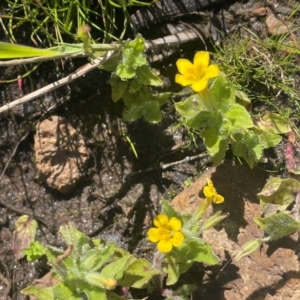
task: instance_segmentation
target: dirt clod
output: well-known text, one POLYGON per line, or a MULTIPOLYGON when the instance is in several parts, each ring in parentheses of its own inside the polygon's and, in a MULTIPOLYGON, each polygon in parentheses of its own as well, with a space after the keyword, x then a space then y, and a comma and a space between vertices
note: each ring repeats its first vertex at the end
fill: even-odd
POLYGON ((36 165, 41 174, 41 177, 48 186, 64 194, 69 193, 76 185, 83 175, 83 167, 89 156, 89 153, 82 137, 66 120, 58 116, 52 116, 51 119, 47 119, 37 124, 36 128, 35 143, 36 165))

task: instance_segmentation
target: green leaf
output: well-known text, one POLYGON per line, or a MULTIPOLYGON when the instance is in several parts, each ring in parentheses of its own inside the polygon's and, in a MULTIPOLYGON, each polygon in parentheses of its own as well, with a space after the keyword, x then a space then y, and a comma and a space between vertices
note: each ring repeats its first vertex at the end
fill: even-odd
POLYGON ((59 255, 61 255, 65 252, 60 249, 53 247, 49 245, 48 244, 45 248, 45 254, 47 258, 50 263, 54 263, 59 255))
POLYGON ((138 81, 137 79, 132 79, 134 80, 131 80, 129 89, 129 93, 134 93, 138 92, 141 88, 142 86, 138 81))
POLYGON ((163 83, 161 79, 159 77, 155 72, 155 71, 151 69, 151 68, 148 64, 137 68, 136 71, 137 80, 140 84, 145 85, 157 86, 161 86, 163 83))
POLYGON ((154 122, 159 122, 161 119, 161 114, 160 107, 166 102, 169 97, 170 93, 163 93, 155 95, 152 95, 150 91, 148 90, 146 86, 143 86, 138 92, 134 93, 129 93, 129 91, 125 91, 123 98, 124 102, 128 108, 123 115, 123 119, 126 121, 134 121, 143 116, 147 121, 154 122))
POLYGON ((101 289, 107 289, 111 290, 115 288, 116 286, 116 280, 110 277, 104 276, 105 275, 98 273, 100 272, 89 272, 84 275, 84 280, 88 283, 94 287, 97 287, 101 289))
MULTIPOLYGON (((12 59, 16 58, 37 57, 52 57, 57 56, 63 54, 60 52, 47 49, 39 49, 37 48, 20 45, 12 44, 8 43, 0 42, 0 59, 12 59)), ((83 49, 82 47, 81 51, 81 53, 83 49)))
POLYGON ((277 114, 270 112, 269 112, 257 122, 257 126, 267 133, 280 134, 287 133, 291 131, 293 129, 291 129, 289 120, 286 119, 282 117, 277 114))
POLYGON ((122 54, 120 52, 120 54, 111 58, 101 65, 102 68, 107 71, 111 72, 115 72, 122 58, 122 54))
POLYGON ((24 249, 29 247, 32 242, 34 241, 36 233, 37 227, 37 222, 33 219, 26 215, 22 215, 16 222, 15 225, 15 229, 13 232, 12 248, 14 255, 14 257, 18 260, 24 257, 25 254, 23 252, 24 249))
POLYGON ((195 262, 199 262, 204 263, 210 265, 214 265, 218 263, 218 259, 216 255, 214 253, 211 246, 201 239, 199 238, 193 238, 186 241, 178 248, 179 252, 178 257, 178 263, 191 262, 189 261, 195 262))
POLYGON ((125 46, 122 53, 123 55, 122 60, 122 64, 129 67, 129 66, 133 68, 135 70, 139 67, 144 65, 147 64, 147 61, 144 55, 143 56, 143 52, 137 52, 135 48, 125 46))
POLYGON ((148 101, 143 104, 142 113, 142 114, 146 121, 154 123, 160 122, 162 118, 162 116, 160 108, 160 104, 156 101, 148 101))
POLYGON ((300 229, 300 223, 296 221, 293 217, 283 212, 280 212, 276 214, 265 218, 254 218, 255 223, 261 228, 269 235, 271 240, 273 240, 292 234, 300 229))
POLYGON ((124 80, 133 78, 136 74, 136 70, 130 65, 127 65, 126 63, 122 63, 118 65, 116 71, 116 75, 120 77, 123 81, 124 80))
POLYGON ((280 135, 274 133, 270 133, 264 132, 258 136, 262 144, 264 149, 270 148, 275 146, 281 142, 282 138, 280 135))
POLYGON ((99 269, 110 259, 113 254, 116 247, 114 244, 108 244, 107 246, 93 249, 89 250, 84 254, 80 258, 80 263, 78 269, 81 271, 86 271, 91 272, 95 271, 99 269))
POLYGON ((243 129, 251 128, 253 126, 253 122, 250 115, 244 107, 238 104, 233 104, 230 108, 225 114, 224 116, 231 122, 230 132, 234 132, 239 131, 243 129))
POLYGON ((208 152, 212 159, 216 166, 224 157, 227 149, 228 139, 228 128, 230 123, 227 119, 223 119, 222 115, 220 111, 210 112, 206 111, 202 111, 195 117, 191 119, 186 122, 187 126, 193 128, 198 129, 200 135, 204 140, 205 145, 207 148, 208 152))
POLYGON ((81 257, 87 250, 94 247, 93 243, 88 237, 78 230, 77 230, 72 222, 69 222, 69 224, 62 226, 61 226, 59 231, 63 237, 67 245, 72 245, 73 247, 72 253, 74 253, 77 257, 81 257))
POLYGON ((237 251, 234 255, 235 256, 235 260, 238 261, 242 258, 251 254, 254 252, 262 245, 263 241, 264 240, 259 239, 257 240, 252 240, 244 244, 241 249, 237 251))
POLYGON ((296 169, 298 168, 294 169, 290 169, 289 172, 295 174, 296 175, 300 175, 300 169, 296 169))
MULTIPOLYGON (((69 287, 64 283, 62 282, 52 287, 53 295, 53 299, 56 300, 60 300, 71 299, 78 300, 82 299, 82 296, 77 294, 76 292, 69 287)), ((44 298, 40 298, 38 299, 44 300, 44 298)))
POLYGON ((50 288, 44 288, 36 286, 29 286, 27 287, 21 291, 21 294, 26 295, 33 295, 37 297, 38 299, 49 300, 55 300, 53 294, 52 287, 50 288))
POLYGON ((170 202, 171 201, 163 200, 161 202, 162 209, 162 213, 167 215, 169 219, 173 217, 177 217, 176 218, 182 221, 182 218, 181 214, 176 211, 170 202))
POLYGON ((127 122, 132 122, 137 120, 142 117, 142 107, 140 106, 132 106, 125 110, 124 109, 123 116, 123 120, 127 122))
POLYGON ((124 80, 133 78, 136 74, 137 70, 137 67, 140 67, 147 64, 147 61, 143 53, 145 48, 144 41, 142 37, 140 36, 136 36, 138 37, 134 40, 129 42, 124 43, 124 47, 122 51, 122 62, 117 66, 116 71, 116 75, 120 77, 120 78, 124 80))
POLYGON ((175 294, 176 296, 181 297, 181 299, 187 300, 191 299, 191 297, 193 293, 197 288, 197 286, 190 284, 185 284, 176 289, 175 294))
POLYGON ((261 201, 263 205, 267 203, 271 203, 279 205, 284 209, 294 201, 295 197, 298 192, 300 188, 300 182, 292 178, 283 179, 275 177, 269 180, 264 187, 261 192, 257 194, 261 201))
POLYGON ((23 252, 25 254, 28 261, 33 261, 37 260, 43 256, 44 254, 45 256, 45 248, 42 244, 37 241, 34 241, 33 243, 32 241, 29 247, 24 249, 23 252))
POLYGON ((208 148, 208 152, 210 156, 214 166, 216 166, 224 159, 225 155, 228 145, 228 139, 220 139, 215 145, 214 147, 210 148, 208 148), (215 147, 217 146, 218 148, 215 147), (218 149, 217 151, 215 150, 218 149))
POLYGON ((167 285, 171 285, 177 282, 180 275, 185 272, 191 267, 194 262, 199 262, 204 263, 210 265, 214 265, 218 263, 218 259, 212 250, 211 246, 199 238, 192 238, 184 241, 182 245, 175 250, 165 255, 165 261, 163 270, 168 274, 167 285))
MULTIPOLYGON (((76 292, 81 295, 81 299, 98 300, 106 300, 107 298, 106 294, 106 290, 95 285, 90 284, 84 281, 83 280, 83 275, 81 278, 77 280, 73 286, 74 289, 76 289, 76 292), (87 295, 86 296, 85 298, 83 294, 87 295)), ((70 298, 68 299, 72 299, 74 298, 70 298)))
POLYGON ((204 222, 202 226, 201 231, 207 230, 213 227, 219 223, 220 222, 228 216, 226 215, 221 215, 222 211, 219 211, 205 221, 204 222))
POLYGON ((154 275, 158 275, 162 272, 159 270, 153 270, 150 263, 145 259, 143 258, 139 258, 141 259, 137 259, 127 267, 122 278, 118 282, 118 284, 123 286, 137 288, 145 288, 154 275))
POLYGON ((235 92, 236 102, 241 105, 245 107, 245 108, 249 107, 250 103, 251 105, 251 101, 248 97, 247 94, 240 90, 235 90, 235 92))
MULTIPOLYGON (((107 299, 112 300, 124 300, 124 297, 123 296, 119 296, 113 292, 109 291, 106 291, 107 297, 107 299)), ((101 300, 103 299, 98 299, 101 300)))
POLYGON ((113 102, 117 102, 123 95, 128 85, 128 82, 126 81, 121 80, 119 77, 113 74, 112 75, 109 81, 110 84, 112 89, 112 98, 113 102))
POLYGON ((176 103, 175 104, 175 108, 176 110, 181 116, 184 120, 184 122, 194 118, 195 117, 202 111, 205 110, 205 106, 203 105, 203 101, 201 97, 198 93, 192 95, 188 98, 183 101, 176 103))
POLYGON ((246 161, 251 169, 252 169, 262 156, 263 150, 262 146, 259 139, 257 135, 250 132, 251 131, 247 131, 245 132, 239 132, 232 135, 230 140, 232 145, 233 151, 234 154, 239 157, 243 157, 246 161))
POLYGON ((125 42, 125 48, 134 49, 134 50, 137 54, 142 53, 145 51, 145 41, 141 35, 139 34, 138 34, 135 39, 131 41, 125 42))
POLYGON ((210 92, 212 96, 213 105, 214 109, 220 110, 223 112, 225 112, 234 104, 235 100, 235 95, 234 90, 228 82, 226 78, 226 77, 221 75, 216 78, 213 82, 211 86, 210 92))
MULTIPOLYGON (((107 299, 111 300, 114 298, 108 298, 106 294, 106 291, 100 288, 94 286, 91 288, 87 288, 83 291, 86 295, 88 300, 107 300, 107 299)), ((82 300, 82 297, 81 298, 82 300)))
MULTIPOLYGON (((203 111, 199 112, 198 112, 196 116, 186 121, 186 125, 191 128, 196 129, 200 129, 198 130, 204 131, 211 128, 215 128, 218 132, 220 128, 221 128, 223 119, 221 113, 217 111, 218 112, 214 112, 203 111)), ((214 139, 217 139, 218 135, 219 134, 215 135, 214 134, 214 139)), ((205 132, 204 135, 205 137, 205 132)))
POLYGON ((135 259, 131 254, 128 254, 118 259, 104 267, 101 272, 102 275, 107 277, 111 277, 117 280, 117 281, 122 278, 123 274, 127 268, 135 259))
POLYGON ((63 300, 68 299, 77 300, 81 300, 82 298, 81 296, 76 294, 67 286, 63 283, 58 283, 60 284, 55 285, 52 287, 46 287, 30 286, 22 290, 21 293, 25 295, 32 295, 36 296, 39 300, 63 300))
POLYGON ((178 264, 176 260, 176 258, 170 257, 169 259, 168 257, 167 263, 163 263, 163 271, 168 275, 167 278, 166 284, 168 285, 172 285, 176 283, 178 280, 181 274, 185 273, 192 265, 192 262, 185 262, 178 264))
POLYGON ((171 94, 170 92, 164 92, 166 93, 161 93, 153 95, 151 94, 150 93, 151 97, 150 99, 158 102, 159 106, 161 106, 165 104, 169 98, 171 94))

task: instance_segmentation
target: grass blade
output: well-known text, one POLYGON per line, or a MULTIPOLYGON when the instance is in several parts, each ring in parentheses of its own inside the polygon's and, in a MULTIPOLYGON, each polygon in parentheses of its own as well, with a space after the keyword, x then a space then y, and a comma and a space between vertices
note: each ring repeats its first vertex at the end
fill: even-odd
POLYGON ((12 44, 8 43, 0 42, 0 59, 5 59, 22 58, 27 57, 48 56, 54 56, 61 55, 61 52, 51 50, 47 49, 39 49, 37 48, 20 45, 12 44))

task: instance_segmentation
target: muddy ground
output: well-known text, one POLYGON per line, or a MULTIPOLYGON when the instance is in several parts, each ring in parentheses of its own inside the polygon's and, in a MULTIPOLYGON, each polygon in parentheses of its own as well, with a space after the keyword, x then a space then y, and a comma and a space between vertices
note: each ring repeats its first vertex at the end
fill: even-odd
MULTIPOLYGON (((12 235, 16 220, 22 215, 27 214, 37 220, 39 224, 36 239, 43 243, 59 247, 65 247, 58 232, 59 226, 71 221, 87 235, 112 240, 139 256, 151 259, 155 246, 146 241, 145 236, 154 216, 159 213, 161 199, 172 200, 178 193, 185 204, 191 192, 197 198, 202 187, 198 180, 206 170, 212 170, 208 157, 179 162, 187 157, 193 157, 205 152, 201 141, 196 141, 199 146, 179 147, 190 139, 183 128, 173 129, 177 123, 176 114, 171 100, 163 108, 163 121, 157 124, 150 124, 142 120, 128 124, 122 121, 122 102, 114 104, 111 100, 107 73, 97 69, 67 86, 32 102, 0 115, 0 274, 0 299, 21 299, 20 290, 31 284, 33 280, 42 276, 49 270, 42 262, 29 263, 24 259, 16 260, 12 250, 12 235), (53 116, 60 116, 69 123, 84 140, 88 157, 80 171, 81 180, 72 191, 62 193, 46 185, 36 165, 34 138, 38 122, 45 119, 52 120, 53 116), (136 158, 125 136, 129 136, 138 154, 136 158), (184 181, 190 177, 195 184, 191 188, 185 188, 184 181), (9 283, 11 287, 8 296, 5 291, 9 283), (60 104, 50 109, 46 109, 56 102, 60 104)), ((261 212, 256 195, 262 188, 270 176, 285 176, 284 140, 277 148, 266 153, 266 162, 251 170, 247 165, 236 160, 229 151, 224 161, 215 171, 212 178, 220 194, 224 195, 226 201, 215 209, 220 209, 229 216, 218 228, 207 233, 205 239, 210 242, 220 258, 220 264, 212 267, 195 266, 186 278, 199 287, 192 299, 254 299, 300 299, 299 243, 297 234, 264 246, 260 250, 237 263, 231 260, 232 252, 247 241, 264 235, 253 223, 253 217, 260 216, 261 212)), ((248 0, 222 6, 216 13, 225 12, 233 16, 223 43, 231 39, 231 34, 245 26, 262 37, 268 36, 264 17, 254 17, 251 13, 254 9, 264 7, 265 1, 248 0)), ((37 89, 67 75, 87 61, 83 60, 70 61, 66 60, 62 69, 61 62, 49 62, 41 65, 32 75, 33 87, 37 89)), ((174 55, 154 65, 163 76, 169 75, 165 88, 178 91, 180 87, 170 84, 176 72, 175 63, 185 47, 179 47, 174 55)), ((31 91, 29 80, 24 80, 23 92, 18 89, 17 83, 0 85, 0 102, 1 106, 31 91)), ((297 1, 282 1, 271 2, 279 17, 287 20, 297 5, 297 1)), ((0 68, 1 81, 17 77, 22 70, 18 67, 0 68)), ((192 57, 194 52, 204 48, 199 41, 186 46, 193 51, 186 55, 192 57)), ((297 12, 290 21, 296 28, 300 28, 300 16, 297 12)), ((264 103, 256 101, 255 112, 266 109, 264 103)), ((5 34, 0 30, 0 40, 5 40, 5 34)), ((289 105, 289 99, 280 100, 289 105)), ((294 33, 299 37, 299 31, 294 33)), ((247 37, 241 34, 241 39, 247 37)))

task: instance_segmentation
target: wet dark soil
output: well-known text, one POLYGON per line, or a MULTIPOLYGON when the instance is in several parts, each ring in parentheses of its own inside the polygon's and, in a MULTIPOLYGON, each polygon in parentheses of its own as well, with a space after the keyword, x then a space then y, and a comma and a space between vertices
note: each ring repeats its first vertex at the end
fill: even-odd
MULTIPOLYGON (((60 226, 71 221, 87 235, 115 241, 131 252, 141 257, 152 258, 153 248, 144 238, 154 216, 160 212, 160 199, 171 200, 185 188, 184 182, 190 177, 194 183, 211 164, 207 157, 171 164, 206 152, 200 140, 188 147, 179 147, 189 142, 189 137, 183 128, 174 128, 178 120, 171 100, 163 108, 163 120, 157 124, 151 124, 142 120, 127 124, 122 121, 123 104, 111 102, 108 73, 97 69, 68 85, 0 116, 0 275, 0 298, 4 297, 7 286, 12 285, 7 299, 22 299, 20 291, 47 272, 48 268, 41 262, 29 263, 24 259, 16 260, 11 247, 12 235, 16 220, 25 213, 38 221, 38 228, 36 239, 43 243, 58 247, 65 247, 58 230, 60 226), (85 167, 83 178, 70 194, 62 194, 46 186, 41 180, 35 164, 34 145, 35 124, 43 118, 51 118, 52 114, 62 116, 83 136, 91 156, 85 167), (139 157, 135 156, 126 136, 130 138, 139 157)), ((226 269, 196 267, 187 275, 199 288, 193 299, 296 299, 288 293, 296 288, 295 294, 299 298, 300 286, 293 282, 291 289, 273 297, 279 287, 278 278, 257 295, 254 291, 262 288, 263 282, 254 286, 250 293, 237 293, 249 283, 238 271, 243 265, 234 265, 230 260, 231 243, 239 241, 239 235, 249 224, 259 209, 255 195, 264 185, 271 171, 280 176, 284 167, 283 144, 265 154, 269 164, 263 164, 251 171, 246 165, 240 163, 228 152, 225 162, 216 171, 216 186, 220 185, 219 192, 230 200, 220 209, 230 213, 230 219, 207 238, 212 244, 217 241, 216 250, 223 263, 227 262, 231 265, 226 269), (224 227, 228 238, 228 244, 222 243, 225 239, 224 227), (198 275, 205 281, 194 280, 198 275), (246 202, 251 202, 250 209, 246 202)), ((87 62, 81 59, 71 61, 42 63, 31 76, 32 83, 26 78, 23 83, 23 91, 19 90, 17 83, 0 84, 0 105, 13 101, 21 96, 65 76, 87 62)), ((239 1, 224 9, 224 13, 232 14, 233 18, 223 42, 231 38, 230 34, 246 26, 263 36, 267 36, 263 18, 254 20, 247 16, 255 8, 263 7, 266 1, 239 1)), ((165 89, 179 90, 171 82, 176 71, 175 62, 184 47, 175 49, 173 56, 155 64, 162 76, 167 76, 165 89)), ((274 8, 282 15, 288 14, 300 4, 286 0, 273 3, 274 8)), ((0 80, 10 80, 25 71, 20 67, 0 68, 0 80)), ((298 246, 287 241, 279 242, 277 247, 288 248, 290 256, 298 251, 298 246)), ((191 54, 202 49, 197 42, 188 45, 191 54)), ((299 268, 287 269, 294 274, 289 277, 299 279, 299 268)), ((300 24, 298 10, 291 22, 300 24)), ((255 110, 265 109, 264 104, 258 101, 255 110)), ((256 237, 257 232, 253 224, 249 231, 256 237)), ((1 28, 0 40, 6 40, 1 28)), ((274 276, 272 272, 265 271, 265 276, 274 276)), ((264 262, 271 258, 264 254, 264 262)), ((27 42, 20 39, 20 44, 27 42)), ((254 266, 260 265, 255 261, 254 266)), ((254 270, 250 275, 255 276, 254 270)))

